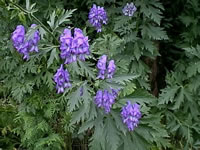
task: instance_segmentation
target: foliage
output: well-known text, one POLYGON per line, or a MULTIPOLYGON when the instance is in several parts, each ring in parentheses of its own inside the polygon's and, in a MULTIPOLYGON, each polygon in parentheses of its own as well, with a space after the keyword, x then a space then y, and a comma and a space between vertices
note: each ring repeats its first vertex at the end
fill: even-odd
POLYGON ((198 0, 187 0, 186 4, 183 0, 179 0, 171 7, 168 2, 156 0, 134 0, 133 2, 137 9, 132 17, 122 15, 122 9, 128 1, 124 0, 119 1, 109 0, 87 0, 67 1, 41 0, 30 1, 0 0, 0 18, 1 22, 0 29, 0 141, 0 148, 7 149, 52 150, 62 149, 71 150, 77 141, 86 141, 87 145, 82 147, 93 150, 129 150, 133 148, 137 150, 174 149, 200 149, 200 141, 199 110, 200 64, 200 43, 199 22, 200 4, 198 0), (60 56, 60 48, 59 38, 65 28, 79 28, 83 30, 85 36, 89 36, 90 54, 85 61, 78 60, 70 64, 65 64, 64 68, 68 70, 72 86, 65 89, 64 93, 57 95, 53 77, 60 65, 64 63, 60 56), (33 37, 34 30, 27 28, 33 23, 37 24, 40 32, 39 53, 31 53, 29 61, 24 61, 21 56, 13 47, 10 38, 17 25, 21 24, 25 26, 27 32, 26 37, 33 37), (130 132, 123 122, 120 113, 122 108, 128 100, 141 106, 142 117, 138 126, 134 131, 130 132), (106 114, 103 109, 96 107, 94 100, 97 90, 121 89, 110 113, 106 114), (95 29, 88 23, 88 13, 93 4, 101 5, 107 11, 108 19, 108 25, 103 25, 102 33, 96 33, 95 29), (116 71, 112 79, 101 80, 97 78, 98 71, 96 65, 99 58, 103 54, 108 55, 108 60, 115 59, 116 71), (151 67, 159 58, 163 60, 162 66, 166 71, 162 72, 162 81, 152 78, 156 71, 151 67), (163 88, 158 97, 154 96, 152 84, 155 79, 163 88), (185 8, 180 15, 179 12, 181 8, 185 8))

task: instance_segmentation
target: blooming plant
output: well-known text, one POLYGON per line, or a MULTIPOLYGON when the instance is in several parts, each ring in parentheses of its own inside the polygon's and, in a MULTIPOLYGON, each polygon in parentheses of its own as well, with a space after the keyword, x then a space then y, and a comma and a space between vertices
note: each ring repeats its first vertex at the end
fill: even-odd
POLYGON ((156 0, 141 1, 137 0, 131 1, 90 0, 86 1, 79 0, 70 2, 49 0, 39 1, 27 1, 0 0, 0 17, 1 21, 0 30, 0 112, 6 112, 0 115, 0 149, 57 150, 87 149, 96 150, 134 150, 183 149, 199 149, 199 102, 199 54, 199 22, 193 20, 199 13, 199 1, 191 0, 179 6, 185 10, 179 17, 176 8, 180 4, 176 1, 173 6, 167 2, 156 0), (181 27, 175 30, 171 33, 172 27, 181 27), (166 8, 167 13, 163 13, 166 8))

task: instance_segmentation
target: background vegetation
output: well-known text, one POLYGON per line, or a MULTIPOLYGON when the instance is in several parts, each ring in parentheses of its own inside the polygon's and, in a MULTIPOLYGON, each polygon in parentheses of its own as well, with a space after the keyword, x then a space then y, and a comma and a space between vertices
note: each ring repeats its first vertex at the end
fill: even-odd
POLYGON ((143 150, 196 150, 200 149, 200 48, 200 0, 177 0, 173 1, 157 0, 135 0, 131 1, 123 0, 116 1, 112 0, 38 0, 0 0, 0 118, 0 149, 11 150, 15 149, 20 150, 26 149, 31 150, 84 150, 88 149, 101 150, 143 150), (81 28, 89 38, 91 54, 84 62, 78 61, 69 65, 65 65, 69 72, 72 83, 72 87, 68 89, 62 94, 56 93, 53 77, 56 71, 63 62, 59 57, 60 50, 58 40, 65 27, 81 28), (27 28, 33 23, 39 25, 41 39, 39 43, 39 53, 32 54, 29 61, 24 61, 13 47, 11 40, 11 34, 20 23, 27 28), (129 100, 141 105, 142 118, 138 127, 130 133, 120 119, 121 108, 129 100), (121 88, 120 93, 110 113, 106 114, 94 104, 93 98, 98 89, 111 88, 121 88), (115 59, 117 70, 112 80, 96 80, 97 72, 96 65, 98 58, 103 54, 107 54, 109 59, 115 59), (108 24, 104 25, 101 33, 96 33, 95 29, 88 23, 88 13, 93 4, 103 6, 108 13, 108 24), (132 17, 124 16, 121 9, 129 2, 133 2, 138 9, 132 17), (80 97, 80 90, 84 91, 80 97))

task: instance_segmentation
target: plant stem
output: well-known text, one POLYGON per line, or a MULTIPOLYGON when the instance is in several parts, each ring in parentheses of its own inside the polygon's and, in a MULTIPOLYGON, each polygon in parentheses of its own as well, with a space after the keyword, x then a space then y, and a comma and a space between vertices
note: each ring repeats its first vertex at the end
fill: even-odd
POLYGON ((16 4, 12 2, 10 2, 10 3, 19 9, 23 12, 27 14, 30 14, 41 26, 42 27, 43 27, 45 31, 49 33, 53 38, 55 40, 56 44, 59 44, 59 42, 55 37, 51 31, 38 19, 33 13, 28 11, 17 4, 16 4))

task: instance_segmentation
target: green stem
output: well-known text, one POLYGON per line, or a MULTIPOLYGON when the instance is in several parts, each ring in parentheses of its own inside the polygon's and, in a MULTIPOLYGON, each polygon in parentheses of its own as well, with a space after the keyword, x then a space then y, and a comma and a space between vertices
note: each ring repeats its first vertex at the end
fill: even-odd
POLYGON ((55 37, 51 31, 38 19, 34 14, 33 16, 33 13, 28 11, 17 4, 16 4, 12 2, 10 2, 10 3, 19 9, 23 12, 27 14, 30 14, 41 26, 42 27, 43 27, 45 31, 49 33, 53 38, 55 40, 56 44, 59 44, 59 42, 55 37))

